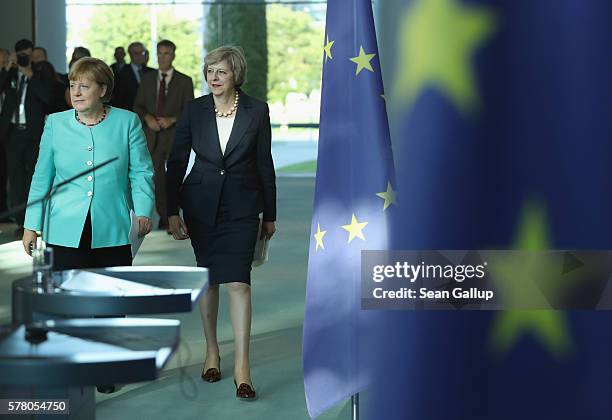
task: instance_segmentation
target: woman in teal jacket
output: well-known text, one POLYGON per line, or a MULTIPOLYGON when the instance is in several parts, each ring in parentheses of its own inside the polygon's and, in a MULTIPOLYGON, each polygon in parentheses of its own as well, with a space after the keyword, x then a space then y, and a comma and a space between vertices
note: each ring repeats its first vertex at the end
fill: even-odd
POLYGON ((74 109, 49 115, 42 136, 39 155, 29 193, 29 203, 44 196, 50 188, 78 173, 116 156, 117 160, 62 187, 49 201, 46 208, 41 203, 27 208, 24 226, 23 245, 28 255, 36 245, 36 231, 42 230, 44 242, 54 249, 54 269, 131 265, 132 258, 129 235, 131 223, 130 209, 134 210, 138 220, 140 237, 146 235, 151 229, 150 219, 154 204, 153 167, 139 119, 135 113, 105 105, 111 96, 114 82, 112 70, 101 60, 93 58, 82 58, 74 64, 69 74, 71 99, 74 109))

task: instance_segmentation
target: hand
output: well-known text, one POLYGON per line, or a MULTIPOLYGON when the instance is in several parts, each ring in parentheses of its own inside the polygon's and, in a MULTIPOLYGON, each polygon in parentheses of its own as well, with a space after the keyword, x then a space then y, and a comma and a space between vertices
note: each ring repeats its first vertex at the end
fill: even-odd
POLYGON ((138 222, 138 235, 139 237, 143 237, 148 234, 151 230, 151 222, 149 218, 147 217, 142 216, 138 216, 137 218, 138 222))
POLYGON ((19 66, 19 71, 25 75, 28 79, 31 79, 33 75, 33 71, 31 67, 31 65, 29 65, 25 67, 19 66))
POLYGON ((15 54, 14 52, 9 55, 9 59, 6 64, 4 68, 4 69, 8 71, 9 70, 13 67, 16 66, 17 59, 16 58, 16 52, 15 54))
POLYGON ((260 239, 262 239, 267 236, 267 239, 271 239, 274 234, 276 230, 275 226, 275 222, 265 221, 262 224, 261 234, 260 239))
POLYGON ((156 117, 156 120, 161 129, 167 129, 171 127, 175 122, 175 118, 171 117, 156 117))
POLYGON ((30 256, 32 256, 32 250, 37 248, 37 236, 36 232, 28 229, 24 229, 23 237, 22 238, 22 242, 25 252, 30 256))
POLYGON ((189 238, 188 230, 186 225, 180 216, 176 215, 173 215, 168 217, 169 230, 175 240, 183 240, 189 238))
POLYGON ((148 127, 152 130, 156 132, 160 132, 161 128, 156 118, 150 115, 146 115, 148 116, 145 116, 145 121, 148 127))

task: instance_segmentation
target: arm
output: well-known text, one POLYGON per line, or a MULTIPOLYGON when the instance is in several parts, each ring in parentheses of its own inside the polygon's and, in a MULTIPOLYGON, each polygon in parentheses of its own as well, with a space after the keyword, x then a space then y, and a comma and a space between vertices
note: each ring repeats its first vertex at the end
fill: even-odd
POLYGON ((187 82, 182 94, 182 98, 181 99, 182 105, 181 109, 176 116, 175 121, 179 121, 182 114, 187 105, 187 103, 194 99, 194 91, 193 82, 191 77, 187 77, 187 82))
POLYGON ((187 169, 190 154, 192 146, 191 120, 190 119, 189 110, 191 103, 188 103, 177 125, 176 130, 175 137, 170 155, 167 161, 166 183, 166 187, 167 212, 168 216, 179 215, 179 206, 180 188, 187 169))
POLYGON ((134 112, 140 117, 141 121, 145 122, 145 116, 147 115, 147 111, 145 101, 146 89, 147 88, 143 87, 144 83, 140 83, 135 100, 134 105, 134 112))
POLYGON ((146 97, 147 91, 151 88, 148 84, 147 81, 143 80, 138 89, 134 104, 134 112, 136 112, 140 118, 142 122, 146 124, 148 128, 156 132, 160 131, 160 127, 154 116, 148 113, 146 103, 146 97))
POLYGON ((41 67, 39 70, 34 72, 31 78, 29 78, 28 85, 28 90, 32 92, 38 99, 46 105, 50 105, 53 99, 54 69, 49 65, 45 65, 45 63, 40 63, 41 67))
MULTIPOLYGON (((56 170, 54 162, 53 143, 53 117, 49 116, 45 124, 41 140, 39 153, 29 192, 28 202, 41 198, 48 193, 55 179, 56 170)), ((42 229, 43 215, 44 208, 41 202, 26 209, 24 227, 32 231, 38 231, 42 229)))
POLYGON ((266 103, 265 113, 260 122, 257 143, 257 166, 260 180, 263 187, 264 205, 263 222, 274 222, 276 219, 276 196, 275 173, 271 151, 271 129, 269 113, 269 109, 266 103))
POLYGON ((136 115, 133 115, 129 131, 129 162, 128 173, 131 189, 132 199, 136 216, 150 218, 153 212, 154 204, 153 167, 151 158, 140 122, 136 115))
POLYGON ((10 71, 3 68, 0 71, 0 93, 4 93, 10 85, 10 71))

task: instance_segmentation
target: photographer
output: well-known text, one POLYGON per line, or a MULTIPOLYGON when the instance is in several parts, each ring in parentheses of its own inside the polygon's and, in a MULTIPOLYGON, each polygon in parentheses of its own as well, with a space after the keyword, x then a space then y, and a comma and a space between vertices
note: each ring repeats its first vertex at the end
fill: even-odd
MULTIPOLYGON (((11 206, 15 206, 26 201, 32 176, 38 155, 38 149, 47 111, 53 100, 53 90, 54 76, 52 68, 44 65, 31 63, 31 57, 34 46, 30 40, 22 39, 15 44, 15 53, 11 55, 7 64, 0 71, 0 93, 4 94, 5 98, 0 116, 0 138, 6 138, 7 165, 10 188, 10 200, 11 206)), ((23 234, 24 211, 15 216, 19 227, 15 233, 16 238, 23 234)))

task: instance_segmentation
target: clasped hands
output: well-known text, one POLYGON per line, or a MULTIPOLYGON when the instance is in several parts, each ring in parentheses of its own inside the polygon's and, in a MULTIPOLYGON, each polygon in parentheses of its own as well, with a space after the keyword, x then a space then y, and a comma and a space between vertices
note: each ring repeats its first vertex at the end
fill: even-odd
POLYGON ((148 114, 145 118, 145 122, 150 129, 156 132, 166 129, 170 128, 174 124, 176 120, 174 117, 156 117, 152 115, 148 114))

